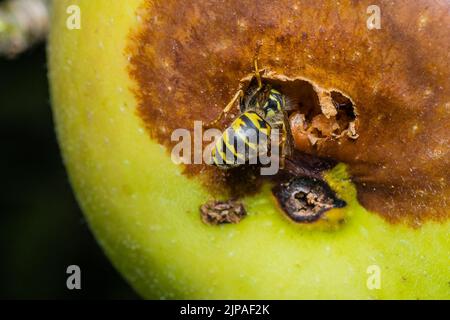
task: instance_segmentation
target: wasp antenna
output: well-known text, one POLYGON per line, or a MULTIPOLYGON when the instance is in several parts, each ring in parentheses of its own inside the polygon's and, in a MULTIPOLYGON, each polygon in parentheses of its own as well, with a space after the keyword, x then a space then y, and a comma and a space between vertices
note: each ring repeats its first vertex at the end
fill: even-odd
POLYGON ((254 61, 255 75, 258 83, 258 87, 259 89, 262 88, 262 82, 260 72, 258 65, 258 57, 255 57, 254 61))
POLYGON ((261 48, 262 48, 263 42, 262 40, 257 40, 255 45, 255 49, 254 62, 253 60, 255 71, 255 76, 257 80, 258 84, 258 90, 262 88, 262 82, 259 68, 258 67, 258 61, 261 48))

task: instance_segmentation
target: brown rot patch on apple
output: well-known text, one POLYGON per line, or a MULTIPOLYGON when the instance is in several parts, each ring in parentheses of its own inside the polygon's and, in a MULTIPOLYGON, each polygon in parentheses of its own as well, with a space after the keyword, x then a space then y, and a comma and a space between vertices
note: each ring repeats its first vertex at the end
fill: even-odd
POLYGON ((273 192, 280 206, 291 220, 296 222, 307 223, 311 223, 321 219, 326 212, 334 208, 341 208, 346 205, 345 201, 338 198, 328 185, 324 181, 313 178, 299 177, 295 177, 287 182, 279 184, 273 188, 273 192))
POLYGON ((239 223, 246 215, 246 211, 242 203, 238 201, 234 200, 230 200, 226 201, 210 201, 200 207, 201 218, 204 223, 210 225, 216 225, 230 223, 239 223))
MULTIPOLYGON (((167 147, 169 153, 177 142, 170 139, 174 129, 183 128, 193 131, 194 121, 210 122, 215 119, 237 91, 252 74, 256 46, 260 44, 259 65, 266 70, 262 80, 272 82, 295 106, 288 116, 297 152, 317 158, 345 163, 356 187, 358 199, 363 206, 393 223, 403 222, 412 226, 419 226, 428 221, 445 222, 450 215, 450 132, 447 127, 450 122, 450 58, 450 31, 442 26, 450 25, 450 3, 443 1, 382 1, 384 6, 382 30, 368 30, 364 13, 370 3, 366 1, 337 3, 323 0, 305 0, 296 10, 291 0, 247 2, 245 6, 238 0, 221 1, 217 0, 202 1, 144 0, 138 13, 138 26, 131 31, 126 52, 130 77, 134 83, 133 90, 137 103, 137 112, 152 139, 167 147), (417 29, 415 22, 426 5, 428 22, 417 29)), ((204 180, 211 192, 235 194, 256 193, 262 180, 251 168, 222 172, 210 165, 185 165, 185 174, 204 180)), ((216 125, 222 131, 238 113, 237 108, 216 125)), ((294 171, 303 172, 305 163, 294 161, 294 171)))

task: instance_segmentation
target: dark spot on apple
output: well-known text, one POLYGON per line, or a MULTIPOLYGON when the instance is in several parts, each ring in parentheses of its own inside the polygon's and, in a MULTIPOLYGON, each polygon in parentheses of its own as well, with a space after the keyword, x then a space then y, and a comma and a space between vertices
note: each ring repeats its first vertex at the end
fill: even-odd
POLYGON ((246 211, 242 203, 235 200, 219 201, 210 201, 200 207, 201 218, 204 223, 210 225, 215 225, 231 223, 235 224, 240 222, 246 215, 246 211))
POLYGON ((320 219, 325 212, 334 208, 341 208, 346 205, 345 201, 338 198, 326 182, 318 179, 305 177, 296 177, 287 182, 279 184, 273 188, 273 192, 280 206, 290 219, 296 222, 303 223, 311 223, 320 219))

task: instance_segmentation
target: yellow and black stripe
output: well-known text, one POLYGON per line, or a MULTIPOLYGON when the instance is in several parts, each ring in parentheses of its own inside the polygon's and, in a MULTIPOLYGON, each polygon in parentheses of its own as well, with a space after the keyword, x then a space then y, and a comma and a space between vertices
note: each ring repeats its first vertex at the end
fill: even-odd
POLYGON ((281 112, 284 107, 285 103, 284 96, 278 91, 274 89, 271 89, 269 93, 269 97, 267 101, 263 107, 264 112, 266 117, 271 117, 275 115, 276 113, 281 112))
POLYGON ((257 113, 252 111, 249 111, 242 114, 223 132, 222 136, 218 139, 214 148, 212 151, 212 158, 215 165, 224 168, 234 167, 247 162, 251 155, 257 155, 259 147, 263 142, 267 144, 269 140, 271 129, 270 125, 262 118, 257 113), (260 141, 260 137, 264 139, 264 141, 260 141))

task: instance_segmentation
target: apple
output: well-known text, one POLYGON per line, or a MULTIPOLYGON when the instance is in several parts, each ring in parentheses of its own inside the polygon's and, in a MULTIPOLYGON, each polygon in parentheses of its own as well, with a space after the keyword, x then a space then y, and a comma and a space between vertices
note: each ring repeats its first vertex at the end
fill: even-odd
MULTIPOLYGON (((366 29, 368 1, 335 3, 326 1, 280 2, 256 1, 244 5, 240 0, 217 4, 206 1, 189 2, 173 0, 160 1, 60 0, 54 2, 48 52, 52 101, 56 130, 66 167, 78 200, 96 238, 114 265, 144 298, 241 299, 418 299, 449 298, 450 270, 448 266, 449 240, 448 175, 448 139, 443 132, 449 117, 448 62, 442 52, 448 52, 449 42, 448 29, 438 27, 448 9, 448 3, 427 3, 427 11, 420 11, 420 4, 381 2, 381 29, 366 29), (313 156, 328 157, 340 163, 323 173, 324 179, 346 206, 329 211, 328 216, 340 216, 340 223, 332 228, 291 221, 279 207, 272 191, 275 182, 264 180, 255 188, 247 181, 253 191, 239 194, 248 215, 237 223, 210 225, 202 221, 199 208, 212 199, 227 199, 230 190, 242 190, 242 181, 220 181, 217 167, 176 165, 171 159, 171 132, 176 128, 191 129, 195 120, 212 121, 235 93, 241 80, 252 74, 252 60, 259 44, 261 68, 266 68, 265 80, 288 84, 295 90, 295 81, 324 90, 336 90, 352 100, 358 113, 356 128, 359 139, 342 138, 342 148, 333 140, 326 140, 319 151, 301 139, 301 130, 292 124, 297 149, 313 156), (424 215, 407 205, 415 202, 418 182, 413 177, 418 176, 439 201, 421 206, 424 215), (429 141, 419 137, 400 153, 400 140, 404 138, 404 129, 416 121, 420 130, 429 130, 429 141), (415 53, 428 52, 421 70, 403 55, 410 52, 411 42, 416 44, 415 53), (423 98, 441 114, 418 112, 423 98), (431 93, 421 84, 420 71, 428 72, 431 93), (414 153, 418 159, 416 175, 407 175, 414 153), (387 186, 391 184, 402 189, 402 197, 392 196, 387 186), (377 164, 385 160, 390 174, 379 174, 377 164), (371 191, 364 184, 384 191, 371 201, 371 191), (407 25, 418 23, 417 36, 411 35, 407 25), (382 121, 376 116, 388 114, 393 116, 382 121), (434 189, 435 181, 440 181, 442 187, 434 189), (447 141, 438 151, 437 142, 447 141), (434 31, 432 41, 425 32, 434 31), (380 198, 394 205, 387 206, 380 198)), ((224 117, 220 129, 229 124, 230 118, 224 117)))

